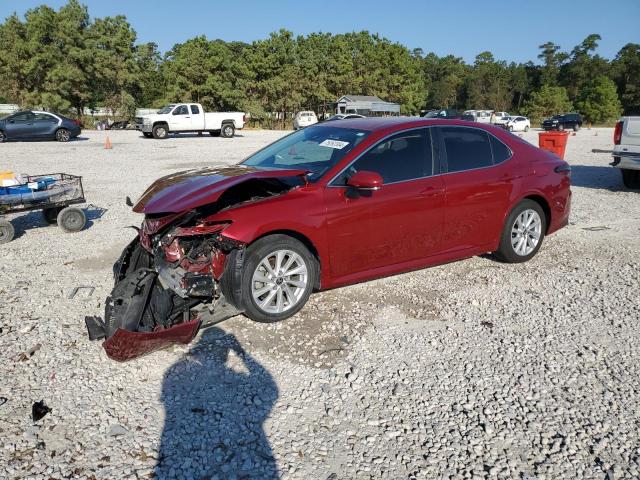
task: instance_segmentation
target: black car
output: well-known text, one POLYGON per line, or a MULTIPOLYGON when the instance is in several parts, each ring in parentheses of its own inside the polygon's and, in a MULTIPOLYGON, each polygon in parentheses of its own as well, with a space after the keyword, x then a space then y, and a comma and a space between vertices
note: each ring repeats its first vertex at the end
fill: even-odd
POLYGON ((0 119, 0 142, 11 140, 35 140, 39 139, 52 140, 56 140, 62 142, 66 142, 73 138, 78 136, 81 132, 80 123, 76 120, 70 119, 61 115, 42 111, 21 111, 4 118, 0 119))
POLYGON ((562 131, 566 129, 573 129, 574 131, 578 131, 582 125, 582 118, 580 114, 576 113, 567 113, 569 114, 556 115, 542 122, 542 128, 545 130, 557 130, 562 131))
POLYGON ((443 109, 437 110, 433 109, 435 110, 430 110, 426 112, 423 116, 425 118, 435 118, 456 119, 460 119, 462 117, 458 111, 454 109, 443 109))

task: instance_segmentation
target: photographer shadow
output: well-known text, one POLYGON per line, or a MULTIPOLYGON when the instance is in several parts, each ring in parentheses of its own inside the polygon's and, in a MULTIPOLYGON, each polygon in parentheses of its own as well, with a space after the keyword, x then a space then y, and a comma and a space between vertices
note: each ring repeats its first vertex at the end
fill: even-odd
POLYGON ((185 356, 165 373, 161 398, 165 406, 166 415, 155 473, 157 478, 248 478, 275 479, 279 476, 270 445, 263 428, 263 424, 278 397, 277 385, 269 372, 247 353, 243 349, 234 336, 216 327, 212 327, 205 330, 198 342, 185 356))

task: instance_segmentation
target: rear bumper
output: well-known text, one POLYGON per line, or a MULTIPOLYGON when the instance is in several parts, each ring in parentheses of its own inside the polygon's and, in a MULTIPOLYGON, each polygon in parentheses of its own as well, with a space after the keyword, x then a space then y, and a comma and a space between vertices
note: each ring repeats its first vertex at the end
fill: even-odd
POLYGON ((640 170, 640 153, 628 152, 617 152, 613 151, 613 161, 610 165, 616 168, 622 169, 635 170, 640 170))

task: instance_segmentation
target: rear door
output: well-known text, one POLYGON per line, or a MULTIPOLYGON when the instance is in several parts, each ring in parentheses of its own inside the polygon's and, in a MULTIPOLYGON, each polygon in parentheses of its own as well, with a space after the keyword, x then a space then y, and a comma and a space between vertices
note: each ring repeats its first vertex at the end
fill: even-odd
POLYGON ((195 104, 192 104, 189 106, 191 114, 191 128, 194 130, 205 130, 205 117, 204 113, 199 106, 195 104))
POLYGON ((49 138, 54 136, 59 122, 59 120, 53 116, 49 114, 45 113, 36 113, 34 117, 33 128, 33 136, 40 138, 49 138))
POLYGON ((437 127, 441 143, 443 176, 446 193, 445 202, 445 219, 443 235, 443 251, 452 251, 491 245, 499 238, 505 213, 509 206, 509 201, 515 180, 523 177, 523 173, 515 173, 508 160, 511 156, 511 150, 494 136, 482 129, 457 126, 437 127))
POLYGON ((331 271, 334 277, 345 277, 365 271, 427 257, 438 252, 440 248, 443 222, 444 191, 442 177, 433 175, 433 152, 430 128, 419 128, 396 134, 378 143, 361 156, 333 180, 325 190, 331 271), (358 171, 371 171, 379 173, 383 179, 382 189, 372 192, 359 192, 346 185, 348 178, 358 171))

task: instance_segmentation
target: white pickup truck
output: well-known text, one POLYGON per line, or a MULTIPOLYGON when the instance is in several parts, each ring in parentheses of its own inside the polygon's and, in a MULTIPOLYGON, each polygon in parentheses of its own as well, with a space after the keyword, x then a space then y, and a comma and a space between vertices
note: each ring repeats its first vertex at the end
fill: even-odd
POLYGON ((614 140, 613 161, 612 166, 621 169, 622 177, 624 185, 628 188, 635 189, 640 189, 640 117, 622 117, 617 123, 614 132, 614 140))
POLYGON ((243 128, 246 120, 245 114, 241 112, 225 112, 205 113, 201 104, 191 103, 177 103, 165 106, 155 114, 145 115, 141 117, 136 117, 136 128, 142 132, 146 138, 166 139, 171 133, 202 132, 209 132, 212 136, 219 135, 226 138, 234 137, 235 131, 243 128))

